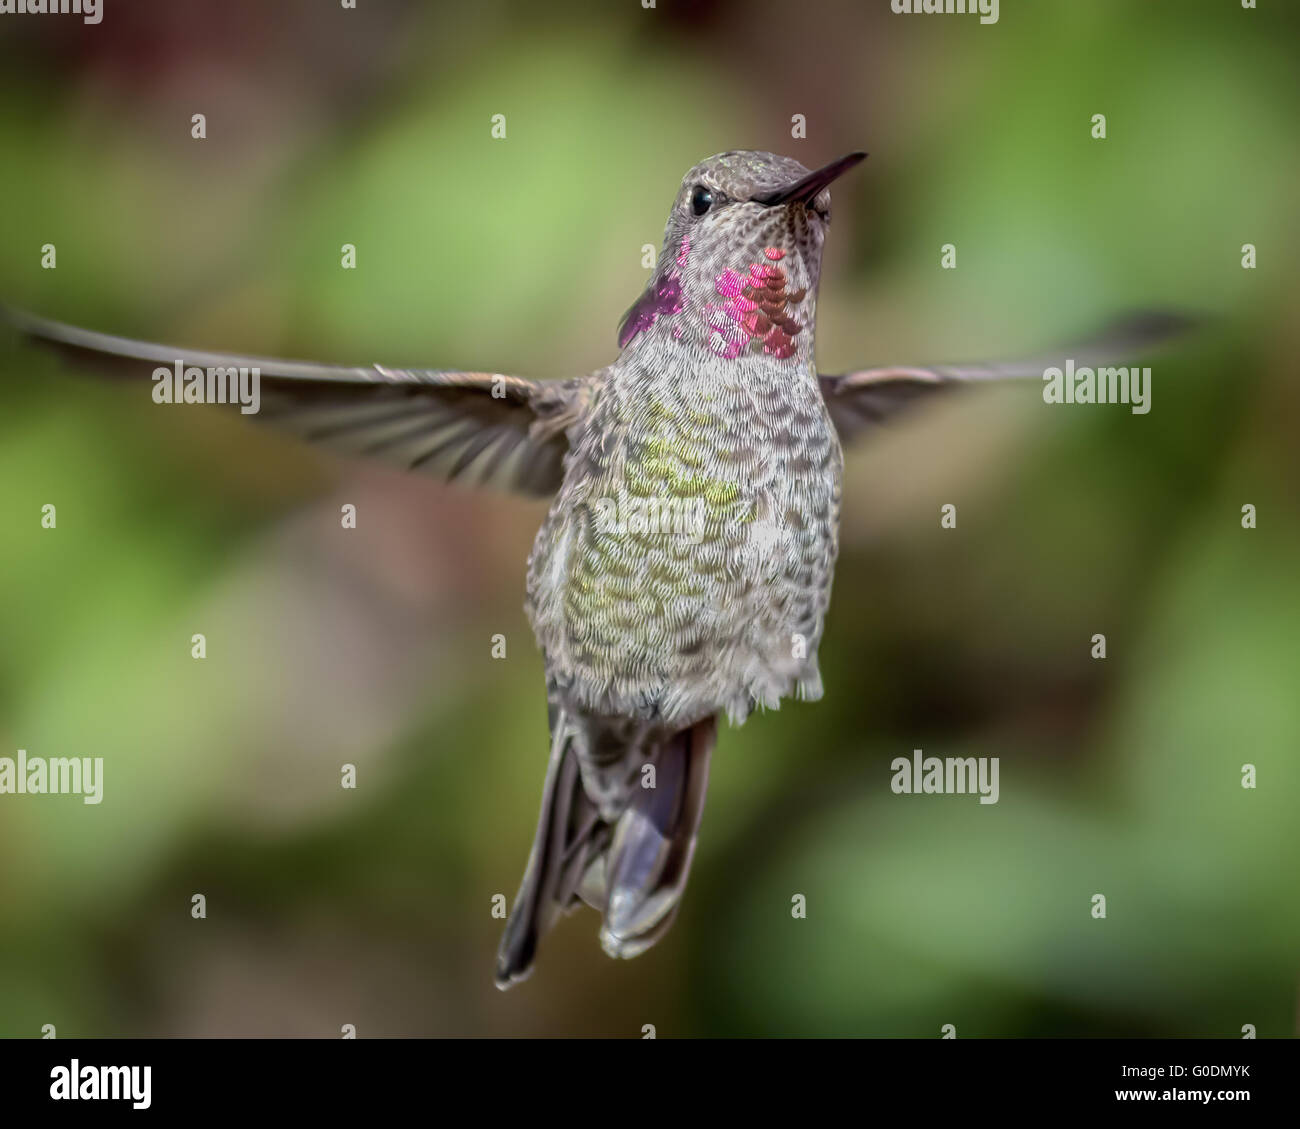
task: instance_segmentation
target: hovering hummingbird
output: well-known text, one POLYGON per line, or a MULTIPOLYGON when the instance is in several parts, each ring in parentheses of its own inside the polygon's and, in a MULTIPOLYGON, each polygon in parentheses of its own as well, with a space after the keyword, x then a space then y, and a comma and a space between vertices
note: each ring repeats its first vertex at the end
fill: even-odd
MULTIPOLYGON (((814 360, 816 300, 831 206, 829 184, 867 156, 855 152, 812 172, 791 157, 737 150, 712 157, 688 170, 673 202, 653 277, 618 327, 618 358, 605 369, 571 379, 547 383, 489 373, 340 366, 190 351, 113 337, 11 311, 6 316, 29 336, 73 350, 137 362, 258 369, 262 382, 262 416, 312 441, 448 479, 467 479, 553 499, 528 561, 526 608, 545 662, 551 745, 535 839, 499 950, 495 981, 504 989, 530 973, 540 939, 560 914, 586 902, 602 914, 600 941, 611 957, 638 956, 665 934, 677 913, 695 851, 719 717, 740 725, 755 708, 823 696, 818 656, 837 552, 844 444, 919 398, 962 382, 1038 376, 1057 358, 1011 364, 879 367, 819 376, 814 360)), ((1178 317, 1154 315, 1131 320, 1074 356, 1102 358, 1148 345, 1183 325, 1178 317)))

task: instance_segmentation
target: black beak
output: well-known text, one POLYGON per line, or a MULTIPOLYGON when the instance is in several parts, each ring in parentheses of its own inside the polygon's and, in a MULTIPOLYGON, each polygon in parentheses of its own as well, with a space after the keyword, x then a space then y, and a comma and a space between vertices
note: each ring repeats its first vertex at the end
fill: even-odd
POLYGON ((754 202, 767 206, 773 206, 796 201, 806 204, 839 176, 858 164, 868 156, 866 152, 853 152, 811 173, 790 185, 766 195, 753 197, 754 202))

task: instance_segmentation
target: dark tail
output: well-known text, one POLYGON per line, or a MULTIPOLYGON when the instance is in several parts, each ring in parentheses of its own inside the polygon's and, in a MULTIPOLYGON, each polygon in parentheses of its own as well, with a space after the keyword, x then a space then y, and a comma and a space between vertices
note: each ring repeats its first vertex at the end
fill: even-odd
POLYGON ((626 804, 612 821, 605 819, 584 788, 579 747, 586 734, 574 730, 561 710, 553 727, 552 748, 536 835, 523 881, 512 908, 498 954, 496 984, 503 989, 529 976, 539 941, 559 916, 584 901, 603 913, 601 942, 609 956, 632 957, 651 947, 670 927, 686 884, 707 789, 709 763, 717 732, 714 717, 635 749, 629 749, 623 763, 627 777, 626 804), (653 787, 643 770, 644 765, 654 766, 653 787))

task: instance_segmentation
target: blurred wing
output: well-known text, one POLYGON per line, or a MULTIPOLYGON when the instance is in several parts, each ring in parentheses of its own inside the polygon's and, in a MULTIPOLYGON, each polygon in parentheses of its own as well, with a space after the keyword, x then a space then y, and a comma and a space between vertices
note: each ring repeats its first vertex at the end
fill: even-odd
POLYGON ((883 423, 916 400, 924 400, 939 391, 971 383, 1012 379, 1042 378, 1045 368, 1062 366, 1068 356, 1079 366, 1093 367, 1111 363, 1123 364, 1133 357, 1194 327, 1196 320, 1183 315, 1167 313, 1143 313, 1124 318, 1097 335, 1074 346, 1035 359, 1002 363, 877 367, 841 375, 820 377, 822 392, 840 438, 845 444, 875 425, 883 423))
POLYGON ((256 368, 260 371, 260 418, 305 440, 346 455, 374 457, 395 466, 447 480, 458 479, 499 486, 537 497, 551 494, 561 483, 567 426, 577 418, 599 378, 543 383, 490 373, 341 366, 189 350, 107 335, 0 307, 0 316, 28 337, 79 359, 143 380, 154 371, 141 365, 213 367, 256 368))

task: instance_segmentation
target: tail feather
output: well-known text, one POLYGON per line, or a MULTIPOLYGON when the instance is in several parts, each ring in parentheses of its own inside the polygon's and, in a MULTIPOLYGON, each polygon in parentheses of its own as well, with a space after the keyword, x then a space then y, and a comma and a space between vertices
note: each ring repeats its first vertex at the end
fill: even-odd
POLYGON ((587 795, 581 765, 588 732, 581 719, 572 725, 562 709, 555 718, 551 754, 538 825, 528 865, 499 949, 496 982, 503 990, 530 974, 539 940, 552 926, 561 910, 571 910, 584 901, 603 913, 601 943, 610 956, 631 957, 645 951, 667 931, 674 917, 688 877, 707 788, 708 768, 717 730, 714 717, 656 740, 628 747, 624 756, 625 800, 611 817, 608 771, 599 773, 600 805, 587 795), (654 788, 642 787, 641 767, 654 764, 654 788))
POLYGON ((499 949, 496 976, 497 987, 505 989, 530 975, 539 937, 550 929, 560 908, 571 901, 575 879, 581 883, 585 852, 582 847, 594 827, 593 811, 582 789, 580 772, 564 711, 560 711, 552 726, 552 747, 537 830, 521 886, 514 902, 499 949), (574 817, 580 821, 580 836, 573 835, 574 817))
POLYGON ((601 942, 609 956, 629 958, 647 950, 666 932, 677 912, 692 861, 707 788, 710 759, 716 736, 716 720, 674 733, 657 751, 655 789, 638 789, 617 824, 609 854, 609 875, 601 942))

